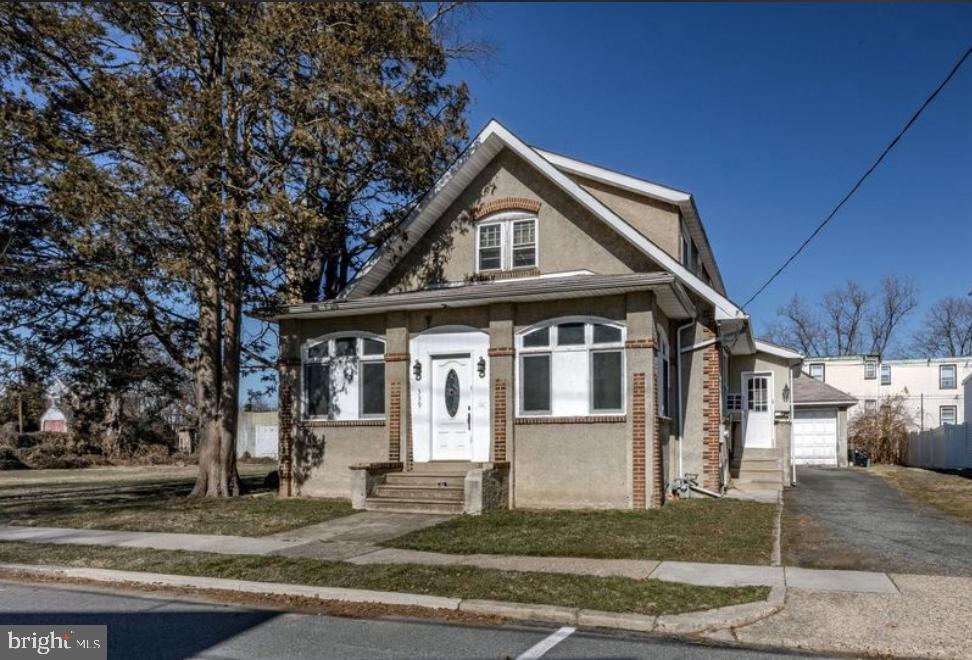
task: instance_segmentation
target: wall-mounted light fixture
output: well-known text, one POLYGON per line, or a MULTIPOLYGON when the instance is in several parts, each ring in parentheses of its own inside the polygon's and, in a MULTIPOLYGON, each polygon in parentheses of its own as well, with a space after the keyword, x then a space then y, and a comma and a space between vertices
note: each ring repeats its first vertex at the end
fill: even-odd
POLYGON ((784 402, 789 402, 790 396, 790 389, 789 384, 785 384, 783 390, 782 389, 782 394, 784 402))
POLYGON ((414 377, 416 381, 420 381, 422 376, 422 365, 420 361, 416 359, 413 365, 412 369, 414 377))
POLYGON ((480 378, 484 378, 486 373, 486 362, 485 358, 481 356, 477 363, 478 374, 480 378))

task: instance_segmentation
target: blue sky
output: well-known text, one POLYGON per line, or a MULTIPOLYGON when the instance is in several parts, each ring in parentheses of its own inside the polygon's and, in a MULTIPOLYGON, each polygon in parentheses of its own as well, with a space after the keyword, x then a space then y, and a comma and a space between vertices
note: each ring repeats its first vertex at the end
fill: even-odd
MULTIPOLYGON (((473 99, 469 120, 473 132, 494 116, 529 143, 694 193, 731 298, 743 303, 839 200, 972 42, 972 6, 953 4, 790 5, 532 4, 481 4, 474 29, 495 45, 496 53, 486 66, 458 65, 451 75, 468 81, 473 99)), ((923 305, 904 332, 908 335, 930 301, 972 290, 972 136, 972 64, 970 60, 879 169, 808 250, 749 307, 758 332, 775 317, 776 308, 796 291, 811 298, 849 278, 871 286, 888 272, 915 279, 923 305)))

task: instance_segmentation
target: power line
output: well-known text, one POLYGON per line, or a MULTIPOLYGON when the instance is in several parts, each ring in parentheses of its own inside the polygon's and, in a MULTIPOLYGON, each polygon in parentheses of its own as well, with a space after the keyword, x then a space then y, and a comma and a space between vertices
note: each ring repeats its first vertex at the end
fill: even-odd
POLYGON ((741 306, 745 308, 769 286, 807 246, 834 217, 842 207, 856 192, 864 182, 875 170, 915 122, 926 108, 949 82, 972 53, 971 45, 958 60, 944 79, 927 98, 893 139, 829 214, 797 249, 749 299, 741 306))

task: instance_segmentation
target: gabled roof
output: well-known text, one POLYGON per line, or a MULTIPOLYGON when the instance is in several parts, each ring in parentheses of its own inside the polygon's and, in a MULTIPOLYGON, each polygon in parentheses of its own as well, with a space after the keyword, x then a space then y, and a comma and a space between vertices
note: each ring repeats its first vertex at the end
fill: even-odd
POLYGON ((793 379, 793 401, 795 406, 806 405, 823 405, 827 404, 841 407, 845 407, 857 404, 857 399, 843 391, 801 373, 793 379))
POLYGON ((721 293, 725 292, 724 283, 693 198, 689 193, 588 163, 539 148, 533 149, 560 170, 604 183, 625 190, 678 206, 685 221, 687 229, 699 250, 699 254, 706 269, 715 284, 715 289, 721 293))
POLYGON ((766 353, 791 360, 797 362, 805 360, 803 354, 793 349, 766 341, 766 340, 757 339, 755 342, 755 347, 757 351, 766 353))
POLYGON ((663 268, 674 275, 686 288, 714 305, 716 320, 743 319, 749 318, 743 311, 712 286, 696 276, 658 246, 599 201, 537 151, 530 147, 495 120, 491 120, 421 200, 400 226, 402 236, 379 248, 341 295, 343 299, 355 299, 371 294, 399 261, 422 237, 483 168, 503 149, 507 148, 526 161, 572 198, 663 268))

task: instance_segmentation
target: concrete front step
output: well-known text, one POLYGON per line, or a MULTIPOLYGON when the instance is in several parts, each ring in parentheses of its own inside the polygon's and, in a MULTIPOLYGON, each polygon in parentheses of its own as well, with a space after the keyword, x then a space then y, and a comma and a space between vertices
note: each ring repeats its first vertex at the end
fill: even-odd
POLYGON ((754 490, 777 491, 783 491, 782 479, 775 480, 771 479, 767 480, 763 479, 733 479, 731 485, 736 488, 743 490, 754 490))
POLYGON ((774 503, 778 502, 781 496, 781 491, 744 490, 731 488, 723 496, 729 499, 745 500, 769 503, 774 503))
POLYGON ((778 457, 776 458, 751 458, 747 457, 742 459, 734 458, 730 461, 730 465, 736 467, 743 465, 750 466, 756 466, 777 467, 782 464, 782 459, 778 457))
POLYGON ((762 459, 779 459, 782 455, 782 450, 778 448, 740 448, 734 453, 733 460, 762 459))
POLYGON ((458 474, 464 474, 470 470, 480 468, 483 463, 476 463, 465 461, 432 461, 428 462, 419 462, 413 463, 411 473, 428 473, 441 474, 445 473, 458 474))
POLYGON ((452 473, 432 473, 398 472, 385 475, 385 485, 421 487, 447 487, 464 488, 465 473, 458 474, 452 473))
POLYGON ((463 501, 437 500, 382 497, 368 497, 365 501, 365 509, 369 511, 380 511, 396 513, 423 513, 446 514, 463 514, 464 505, 463 501))
POLYGON ((397 485, 383 484, 376 487, 375 496, 381 498, 395 498, 421 500, 462 501, 464 497, 464 489, 460 487, 447 487, 416 485, 397 485))
POLYGON ((744 465, 739 468, 730 470, 733 479, 746 479, 769 480, 782 480, 782 470, 778 467, 766 468, 768 467, 752 467, 748 465, 744 465))

